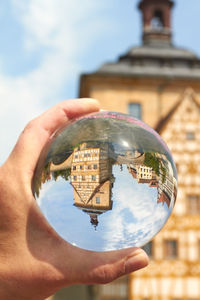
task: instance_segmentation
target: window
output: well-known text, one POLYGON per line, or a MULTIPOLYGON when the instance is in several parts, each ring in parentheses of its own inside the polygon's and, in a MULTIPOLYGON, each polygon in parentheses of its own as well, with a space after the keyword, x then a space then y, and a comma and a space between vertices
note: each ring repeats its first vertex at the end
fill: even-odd
POLYGON ((88 169, 91 169, 91 165, 88 165, 88 169))
POLYGON ((73 176, 73 180, 76 181, 77 180, 77 176, 73 176))
POLYGON ((93 167, 93 169, 97 169, 97 164, 94 164, 93 167))
POLYGON ((82 177, 82 181, 85 181, 85 176, 83 175, 82 177))
POLYGON ((151 259, 153 256, 153 241, 151 241, 149 242, 141 248, 143 248, 143 249, 151 259))
POLYGON ((92 175, 91 179, 92 177, 92 181, 96 181, 96 176, 94 175, 92 175))
POLYGON ((164 243, 164 258, 168 259, 172 259, 177 258, 178 254, 178 248, 177 241, 175 240, 165 240, 164 243))
POLYGON ((73 170, 76 170, 76 166, 73 166, 73 170))
POLYGON ((195 133, 193 132, 186 132, 186 139, 189 140, 194 140, 195 138, 195 133))
POLYGON ((151 23, 152 28, 158 29, 162 29, 164 26, 163 18, 163 14, 161 10, 155 10, 151 23))
POLYGON ((83 170, 83 165, 80 165, 80 170, 83 170))
POLYGON ((200 214, 200 196, 195 194, 189 194, 191 195, 187 195, 188 209, 188 213, 191 215, 195 215, 200 214))
POLYGON ((142 119, 142 117, 141 104, 139 103, 129 103, 128 108, 128 113, 132 116, 138 119, 142 119))
POLYGON ((96 197, 96 204, 100 204, 100 197, 96 197))

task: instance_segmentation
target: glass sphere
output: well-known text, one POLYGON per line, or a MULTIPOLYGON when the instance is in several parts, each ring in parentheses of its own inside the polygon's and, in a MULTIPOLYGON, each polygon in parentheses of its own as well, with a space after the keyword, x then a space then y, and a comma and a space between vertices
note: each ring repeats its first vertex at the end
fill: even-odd
POLYGON ((104 251, 135 246, 142 246, 151 240, 163 227, 170 215, 175 203, 177 192, 177 172, 170 151, 159 135, 151 128, 143 122, 128 115, 104 111, 99 113, 91 114, 72 121, 55 135, 50 144, 46 145, 38 162, 33 182, 33 192, 37 202, 48 221, 60 236, 72 244, 85 249, 97 251, 104 251))

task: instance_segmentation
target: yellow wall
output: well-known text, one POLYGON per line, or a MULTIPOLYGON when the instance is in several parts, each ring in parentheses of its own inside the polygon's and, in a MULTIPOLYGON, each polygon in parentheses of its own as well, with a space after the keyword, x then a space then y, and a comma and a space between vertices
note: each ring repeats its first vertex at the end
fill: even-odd
POLYGON ((189 87, 193 89, 197 95, 197 99, 200 105, 200 86, 198 82, 192 81, 173 81, 157 79, 142 79, 118 77, 112 78, 112 77, 87 75, 89 76, 84 78, 81 85, 80 96, 83 97, 89 97, 99 99, 102 109, 121 112, 128 113, 128 104, 132 102, 137 102, 142 104, 142 119, 148 124, 153 127, 155 127, 160 119, 164 117, 180 99, 185 90, 189 87))

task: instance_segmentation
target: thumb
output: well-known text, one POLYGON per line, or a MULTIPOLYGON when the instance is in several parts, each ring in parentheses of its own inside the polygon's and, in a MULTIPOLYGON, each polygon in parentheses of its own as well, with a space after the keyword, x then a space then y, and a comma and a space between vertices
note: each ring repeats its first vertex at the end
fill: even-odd
MULTIPOLYGON (((84 250, 73 246, 73 251, 72 248, 70 252, 71 260, 71 268, 70 276, 73 284, 81 283, 82 284, 91 284, 108 283, 114 280, 119 277, 130 273, 143 268, 148 265, 149 260, 147 255, 142 249, 133 247, 120 250, 111 251, 105 252, 95 252, 84 250)), ((69 267, 69 260, 68 262, 68 269, 69 267)), ((65 266, 62 267, 66 270, 65 266)))
POLYGON ((88 270, 88 278, 85 278, 86 283, 93 283, 91 284, 98 283, 108 283, 116 279, 121 276, 125 275, 140 269, 148 265, 149 260, 146 254, 142 249, 138 248, 130 248, 126 249, 104 253, 97 254, 92 257, 90 264, 90 270, 88 270))

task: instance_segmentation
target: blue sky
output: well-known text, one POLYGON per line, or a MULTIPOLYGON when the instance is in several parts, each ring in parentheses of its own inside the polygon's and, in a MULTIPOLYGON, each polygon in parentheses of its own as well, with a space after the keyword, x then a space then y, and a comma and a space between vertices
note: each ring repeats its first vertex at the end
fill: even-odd
MULTIPOLYGON (((0 118, 0 131, 1 145, 0 164, 4 161, 11 150, 19 134, 27 122, 32 118, 53 105, 64 99, 77 97, 79 73, 95 71, 103 62, 116 60, 119 55, 125 53, 129 48, 140 44, 141 28, 141 20, 139 12, 136 8, 138 1, 134 0, 100 0, 79 0, 2 0, 0 8, 0 99, 1 103, 0 118)), ((191 49, 200 57, 200 45, 199 32, 200 20, 199 16, 200 0, 176 0, 176 5, 173 12, 174 44, 183 47, 191 49)))
POLYGON ((136 179, 133 179, 132 175, 128 172, 127 167, 123 164, 123 172, 120 171, 120 166, 113 166, 113 174, 115 178, 114 186, 112 190, 113 194, 112 198, 113 202, 113 208, 98 217, 99 223, 96 232, 90 223, 90 219, 88 215, 73 205, 73 189, 69 181, 61 179, 45 183, 41 190, 39 199, 37 199, 42 211, 50 223, 60 235, 68 241, 73 244, 90 250, 103 251, 123 248, 133 246, 142 246, 152 238, 156 233, 160 231, 170 215, 171 209, 167 207, 166 202, 163 206, 161 203, 157 204, 157 188, 148 187, 148 184, 138 184, 136 179))

